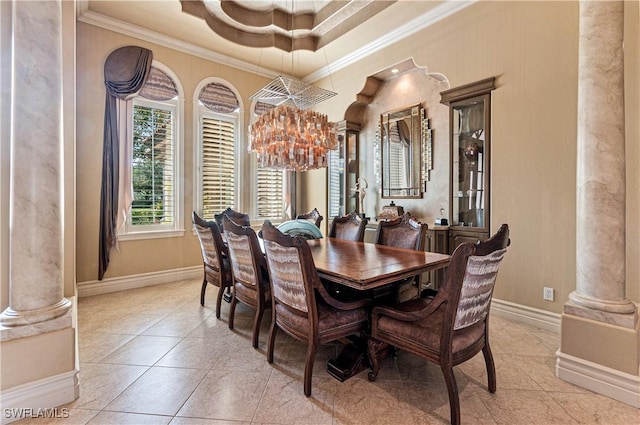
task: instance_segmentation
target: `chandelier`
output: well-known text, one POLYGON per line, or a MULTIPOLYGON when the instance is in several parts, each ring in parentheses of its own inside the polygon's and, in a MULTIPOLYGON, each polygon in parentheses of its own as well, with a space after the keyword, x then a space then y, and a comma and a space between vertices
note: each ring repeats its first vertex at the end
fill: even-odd
POLYGON ((337 149, 338 145, 336 124, 328 121, 328 116, 306 109, 337 94, 296 80, 279 76, 249 98, 276 106, 262 115, 250 126, 249 151, 257 153, 259 167, 284 169, 291 171, 304 171, 328 166, 328 151, 337 149))

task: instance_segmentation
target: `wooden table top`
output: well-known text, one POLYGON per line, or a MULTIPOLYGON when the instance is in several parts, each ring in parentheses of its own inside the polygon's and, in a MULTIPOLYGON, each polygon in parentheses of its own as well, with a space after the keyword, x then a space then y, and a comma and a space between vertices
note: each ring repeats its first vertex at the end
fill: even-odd
POLYGON ((398 248, 370 243, 347 241, 334 238, 321 238, 307 241, 310 247, 317 270, 322 278, 360 290, 367 290, 375 288, 409 277, 433 270, 447 267, 450 259, 449 255, 398 248))

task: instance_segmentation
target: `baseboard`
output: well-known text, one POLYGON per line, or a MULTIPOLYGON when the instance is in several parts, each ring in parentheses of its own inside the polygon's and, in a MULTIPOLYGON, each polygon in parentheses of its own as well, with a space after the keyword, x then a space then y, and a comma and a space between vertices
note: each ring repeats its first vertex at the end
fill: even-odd
POLYGON ((491 314, 518 322, 523 323, 547 330, 554 332, 559 334, 561 325, 561 315, 527 306, 493 298, 491 306, 491 314))
POLYGON ((558 350, 556 353, 557 358, 556 363, 556 375, 562 380, 611 398, 639 409, 640 407, 640 376, 632 375, 563 353, 558 350))
POLYGON ((57 407, 76 400, 79 396, 78 370, 74 370, 40 380, 24 384, 2 391, 2 415, 1 424, 7 424, 26 417, 49 418, 65 418, 69 411, 57 407))
POLYGON ((173 282, 198 278, 202 278, 203 269, 201 265, 197 266, 132 275, 112 278, 107 278, 100 281, 96 280, 77 283, 78 293, 78 297, 98 295, 165 283, 173 282))

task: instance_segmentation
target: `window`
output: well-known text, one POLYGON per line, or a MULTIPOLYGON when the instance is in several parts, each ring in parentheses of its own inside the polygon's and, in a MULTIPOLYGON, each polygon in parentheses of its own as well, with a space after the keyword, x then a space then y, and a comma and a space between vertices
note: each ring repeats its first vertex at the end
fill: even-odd
POLYGON ((179 92, 174 79, 168 75, 169 70, 154 62, 148 78, 139 95, 128 105, 121 108, 128 114, 129 129, 123 132, 127 137, 128 146, 126 150, 131 166, 130 172, 131 188, 131 203, 124 231, 118 239, 131 239, 157 237, 178 236, 183 234, 181 214, 181 183, 180 178, 181 136, 179 123, 180 109, 179 92))
MULTIPOLYGON (((284 174, 283 170, 260 167, 254 155, 253 156, 255 182, 254 201, 252 204, 257 208, 253 215, 258 219, 263 220, 269 219, 275 221, 280 221, 284 219, 284 174)), ((275 106, 262 102, 255 102, 254 116, 257 117, 275 106)))
POLYGON ((241 187, 242 174, 238 171, 242 169, 242 162, 239 153, 240 103, 236 94, 226 82, 210 79, 200 84, 196 91, 195 109, 198 113, 196 122, 198 138, 196 146, 196 190, 195 209, 204 219, 213 220, 214 216, 229 207, 238 210, 243 210, 238 194, 241 187))
POLYGON ((152 225, 172 225, 174 220, 174 173, 173 132, 175 112, 175 108, 169 105, 157 105, 152 102, 141 101, 134 101, 133 126, 133 145, 132 168, 133 196, 131 211, 131 223, 133 227, 143 228, 152 225))

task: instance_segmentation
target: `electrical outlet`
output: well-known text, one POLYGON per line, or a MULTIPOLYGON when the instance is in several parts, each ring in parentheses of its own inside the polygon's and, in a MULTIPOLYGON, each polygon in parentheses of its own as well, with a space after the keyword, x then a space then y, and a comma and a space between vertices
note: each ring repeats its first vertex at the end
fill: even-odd
POLYGON ((545 287, 543 289, 543 299, 549 301, 554 301, 554 290, 553 288, 545 287))

